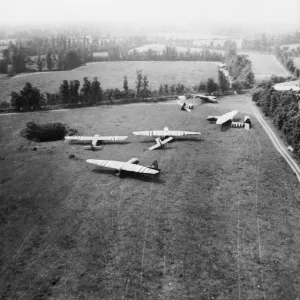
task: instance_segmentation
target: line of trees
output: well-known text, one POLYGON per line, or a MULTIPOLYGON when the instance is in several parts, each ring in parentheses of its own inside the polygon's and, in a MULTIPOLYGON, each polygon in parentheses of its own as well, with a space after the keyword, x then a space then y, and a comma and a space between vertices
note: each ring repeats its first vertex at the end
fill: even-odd
POLYGON ((34 87, 28 81, 20 92, 11 92, 11 107, 21 110, 26 109, 33 109, 45 105, 86 103, 84 104, 97 104, 107 100, 109 101, 117 99, 136 99, 145 98, 162 95, 172 95, 183 94, 189 92, 204 92, 209 94, 220 91, 223 93, 229 90, 229 83, 223 72, 219 69, 218 84, 213 78, 209 78, 205 81, 201 80, 199 84, 192 87, 186 87, 184 84, 180 83, 170 85, 168 84, 161 84, 158 90, 151 90, 149 86, 149 82, 147 74, 143 74, 143 70, 137 70, 136 72, 135 89, 129 89, 128 78, 124 75, 123 82, 123 90, 117 89, 109 89, 103 90, 100 83, 95 76, 91 82, 87 77, 83 77, 82 87, 79 80, 63 80, 57 93, 45 93, 45 96, 38 88, 34 87))
POLYGON ((274 124, 277 128, 283 132, 286 142, 293 147, 295 155, 300 159, 300 121, 299 106, 300 96, 292 91, 277 91, 272 87, 272 82, 268 82, 261 90, 253 94, 252 100, 257 103, 257 105, 261 107, 262 110, 265 115, 272 118, 274 124))

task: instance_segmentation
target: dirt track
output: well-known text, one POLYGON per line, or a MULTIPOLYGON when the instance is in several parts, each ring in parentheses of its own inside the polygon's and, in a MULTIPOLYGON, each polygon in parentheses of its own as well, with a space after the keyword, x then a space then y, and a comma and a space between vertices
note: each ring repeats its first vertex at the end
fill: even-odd
POLYGON ((2 171, 0 177, 1 186, 0 269, 0 294, 3 299, 213 299, 296 299, 299 294, 300 275, 296 264, 300 260, 299 247, 300 195, 298 181, 253 116, 251 105, 245 95, 221 99, 219 104, 200 105, 190 114, 180 111, 176 105, 132 105, 113 107, 7 116, 0 118, 2 147, 0 151, 2 171), (69 145, 61 141, 37 145, 19 137, 19 131, 29 120, 40 121, 60 121, 79 128, 82 134, 101 133, 125 135, 136 130, 159 129, 167 126, 171 129, 200 130, 202 138, 177 140, 169 144, 165 150, 146 151, 153 142, 130 136, 128 143, 107 145, 99 152, 84 151, 80 145, 69 145), (163 171, 157 180, 136 177, 118 178, 108 171, 100 171, 84 162, 88 158, 127 160, 132 157, 139 157, 141 164, 148 165, 156 158, 163 171), (223 131, 217 126, 206 121, 206 115, 217 115, 238 108, 241 119, 246 113, 254 120, 254 128, 249 131, 234 129, 223 131), (69 159, 69 154, 74 154, 76 159, 69 159))

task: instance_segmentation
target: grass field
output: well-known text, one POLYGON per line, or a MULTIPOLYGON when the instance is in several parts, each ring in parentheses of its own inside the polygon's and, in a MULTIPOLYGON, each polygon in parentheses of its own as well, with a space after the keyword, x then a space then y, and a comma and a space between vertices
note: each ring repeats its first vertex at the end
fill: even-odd
POLYGON ((288 47, 290 49, 288 50, 294 49, 298 49, 296 48, 300 47, 300 44, 288 44, 286 45, 280 45, 280 47, 281 49, 285 47, 288 47))
POLYGON ((44 92, 58 92, 59 87, 63 80, 72 80, 76 79, 82 81, 85 76, 92 80, 93 77, 97 77, 100 82, 103 89, 112 88, 116 88, 123 89, 123 77, 126 76, 128 77, 129 88, 135 89, 136 71, 142 69, 144 75, 148 75, 149 84, 152 89, 157 89, 160 84, 175 84, 179 82, 189 86, 197 84, 201 81, 211 77, 217 80, 217 64, 210 62, 186 62, 182 61, 178 62, 165 62, 153 61, 128 62, 105 62, 89 63, 85 66, 83 66, 71 71, 57 72, 49 72, 25 74, 21 74, 11 78, 7 78, 0 80, 0 97, 1 101, 9 101, 11 92, 21 90, 27 81, 31 82, 35 86, 39 88, 44 92))
POLYGON ((244 299, 296 299, 299 295, 300 276, 298 271, 300 234, 300 196, 299 183, 287 164, 274 148, 258 123, 253 119, 254 127, 249 131, 234 129, 223 131, 217 126, 206 121, 207 115, 218 115, 232 109, 239 109, 238 117, 252 114, 249 96, 238 95, 219 99, 221 103, 197 106, 190 114, 180 111, 177 104, 142 104, 20 114, 0 117, 1 128, 0 221, 0 299, 156 299, 217 299, 221 300, 244 299), (60 121, 79 128, 81 134, 115 134, 126 135, 135 130, 159 129, 167 126, 172 129, 202 131, 202 138, 176 140, 163 150, 148 152, 148 147, 154 143, 152 139, 141 139, 130 135, 128 143, 107 145, 97 152, 85 151, 81 145, 70 145, 62 141, 39 144, 27 141, 18 134, 30 120, 38 122, 60 121), (148 165, 156 158, 162 170, 159 179, 144 179, 136 177, 118 178, 111 171, 98 170, 84 161, 89 158, 126 160, 138 156, 141 164, 148 165), (71 154, 75 155, 75 159, 68 159, 71 154))
POLYGON ((300 57, 295 57, 291 58, 293 59, 295 67, 299 69, 300 69, 300 57))
POLYGON ((239 52, 239 54, 243 54, 248 55, 249 60, 252 62, 252 65, 255 76, 256 81, 259 81, 264 80, 269 78, 273 75, 282 76, 288 76, 290 75, 285 69, 277 60, 274 55, 270 54, 266 54, 250 52, 239 52))

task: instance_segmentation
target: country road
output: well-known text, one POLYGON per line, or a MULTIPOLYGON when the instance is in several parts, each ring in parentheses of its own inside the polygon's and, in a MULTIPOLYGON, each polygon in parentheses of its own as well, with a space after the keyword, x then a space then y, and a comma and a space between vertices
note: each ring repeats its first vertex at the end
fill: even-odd
POLYGON ((300 168, 297 162, 292 158, 287 150, 283 145, 283 144, 274 132, 263 118, 262 114, 253 102, 252 100, 251 102, 253 109, 253 111, 257 119, 262 126, 265 131, 268 135, 270 139, 274 146, 287 162, 297 177, 299 182, 300 182, 300 168))

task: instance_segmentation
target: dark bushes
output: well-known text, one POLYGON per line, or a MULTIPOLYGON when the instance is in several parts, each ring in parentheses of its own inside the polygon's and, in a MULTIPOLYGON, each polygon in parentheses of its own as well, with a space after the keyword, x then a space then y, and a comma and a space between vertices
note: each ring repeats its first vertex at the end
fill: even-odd
POLYGON ((43 142, 60 140, 64 139, 65 135, 69 134, 73 134, 77 133, 77 130, 75 129, 70 128, 66 125, 59 123, 52 123, 40 124, 40 125, 33 122, 28 122, 25 129, 21 130, 21 135, 26 138, 30 140, 33 140, 43 142))

